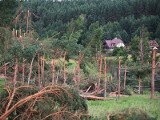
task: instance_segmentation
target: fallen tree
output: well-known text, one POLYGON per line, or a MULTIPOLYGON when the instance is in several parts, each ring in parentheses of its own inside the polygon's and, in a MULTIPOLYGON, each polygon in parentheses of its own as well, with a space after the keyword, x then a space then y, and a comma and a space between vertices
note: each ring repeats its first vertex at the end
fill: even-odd
POLYGON ((38 91, 38 87, 34 86, 30 86, 26 85, 27 86, 23 86, 16 84, 12 85, 7 85, 5 89, 0 95, 0 101, 2 104, 0 107, 1 108, 0 113, 0 120, 11 119, 17 120, 19 119, 24 120, 29 119, 27 120, 34 119, 58 119, 68 119, 72 120, 76 119, 80 119, 82 116, 84 117, 88 116, 86 113, 87 113, 87 106, 83 98, 79 96, 79 94, 75 91, 71 89, 65 87, 59 86, 48 86, 38 91))

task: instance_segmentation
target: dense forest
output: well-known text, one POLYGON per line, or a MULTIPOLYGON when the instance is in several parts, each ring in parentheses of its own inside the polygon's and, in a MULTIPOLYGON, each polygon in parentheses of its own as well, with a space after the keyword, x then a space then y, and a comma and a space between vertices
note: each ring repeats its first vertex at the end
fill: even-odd
MULTIPOLYGON (((96 29, 100 31, 99 35, 101 40, 108 39, 113 39, 113 37, 119 37, 123 39, 125 43, 130 43, 132 37, 136 34, 138 34, 138 30, 144 25, 148 30, 150 34, 150 39, 159 39, 160 19, 159 17, 160 13, 160 4, 159 0, 71 0, 73 1, 68 0, 64 0, 61 2, 49 0, 35 0, 29 1, 23 1, 22 6, 19 5, 19 9, 17 10, 16 15, 23 14, 29 9, 31 13, 31 18, 32 24, 31 28, 34 28, 40 37, 40 38, 45 37, 51 37, 58 33, 59 38, 67 32, 68 28, 68 24, 81 17, 83 20, 76 22, 80 22, 81 26, 75 26, 82 31, 81 32, 78 42, 84 45, 89 38, 87 37, 92 36, 92 31, 96 30, 96 29)), ((1 26, 5 26, 10 24, 13 20, 13 14, 15 18, 15 11, 18 7, 18 2, 11 0, 5 0, 1 2, 1 26)), ((18 25, 15 27, 21 27, 19 26, 26 28, 22 21, 22 18, 18 18, 20 19, 18 25)))
POLYGON ((64 49, 66 42, 68 43, 67 37, 72 33, 74 34, 75 43, 70 46, 77 46, 80 51, 84 47, 88 46, 88 43, 90 43, 93 49, 97 46, 94 45, 100 46, 102 41, 106 39, 112 39, 116 37, 121 38, 126 44, 130 44, 132 38, 136 35, 140 35, 140 30, 144 25, 149 33, 148 37, 150 40, 155 39, 159 42, 160 34, 159 36, 160 28, 160 4, 159 0, 98 0, 75 0, 71 1, 65 0, 61 1, 43 0, 21 1, 19 4, 18 1, 10 0, 1 0, 0 12, 1 10, 0 26, 9 27, 10 29, 15 28, 17 29, 22 28, 22 32, 26 32, 26 22, 27 10, 30 10, 29 17, 29 28, 34 34, 37 37, 41 40, 47 38, 57 39, 59 44, 62 46, 58 46, 64 49), (77 43, 79 45, 73 45, 77 43))
POLYGON ((101 40, 108 39, 113 39, 113 37, 119 37, 123 39, 125 43, 130 43, 131 39, 134 35, 138 33, 139 28, 145 25, 150 33, 150 39, 160 38, 158 37, 160 20, 159 16, 160 14, 160 2, 157 0, 84 0, 72 1, 56 2, 50 1, 39 0, 26 3, 26 8, 28 8, 36 15, 41 17, 33 17, 33 21, 37 31, 41 37, 52 36, 56 32, 60 32, 60 35, 63 35, 67 30, 67 24, 72 21, 76 19, 82 14, 84 18, 82 25, 82 32, 78 42, 84 45, 89 38, 88 37, 92 34, 90 29, 101 29, 100 38, 101 40))

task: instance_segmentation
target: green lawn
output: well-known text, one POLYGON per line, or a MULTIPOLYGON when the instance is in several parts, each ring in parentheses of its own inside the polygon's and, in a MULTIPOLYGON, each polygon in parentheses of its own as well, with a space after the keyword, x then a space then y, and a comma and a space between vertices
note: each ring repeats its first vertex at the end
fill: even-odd
POLYGON ((158 120, 160 120, 160 97, 155 99, 151 100, 149 95, 145 95, 137 96, 139 95, 135 95, 133 96, 127 97, 123 97, 118 101, 114 100, 102 101, 89 101, 87 102, 89 111, 89 114, 95 117, 101 118, 102 117, 107 115, 105 114, 116 112, 122 110, 126 108, 139 108, 145 111, 152 117, 158 117, 158 120))

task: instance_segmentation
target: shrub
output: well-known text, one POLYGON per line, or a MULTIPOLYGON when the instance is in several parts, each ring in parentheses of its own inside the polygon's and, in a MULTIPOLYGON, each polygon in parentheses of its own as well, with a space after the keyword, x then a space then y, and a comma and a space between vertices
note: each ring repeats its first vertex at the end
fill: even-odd
POLYGON ((155 118, 151 117, 144 111, 138 108, 128 108, 124 110, 123 111, 117 112, 112 113, 109 117, 110 117, 110 120, 158 120, 155 118))

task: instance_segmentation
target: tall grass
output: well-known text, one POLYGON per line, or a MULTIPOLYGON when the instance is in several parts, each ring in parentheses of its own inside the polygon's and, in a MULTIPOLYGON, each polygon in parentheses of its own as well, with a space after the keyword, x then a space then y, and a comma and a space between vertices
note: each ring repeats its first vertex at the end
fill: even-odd
POLYGON ((135 95, 133 96, 127 97, 123 97, 118 101, 114 100, 106 101, 88 101, 88 106, 89 114, 95 117, 101 118, 102 117, 106 116, 106 115, 111 113, 116 112, 123 110, 127 108, 138 108, 144 110, 149 116, 153 117, 157 117, 158 120, 160 120, 160 98, 150 99, 150 96, 148 95, 135 95))

